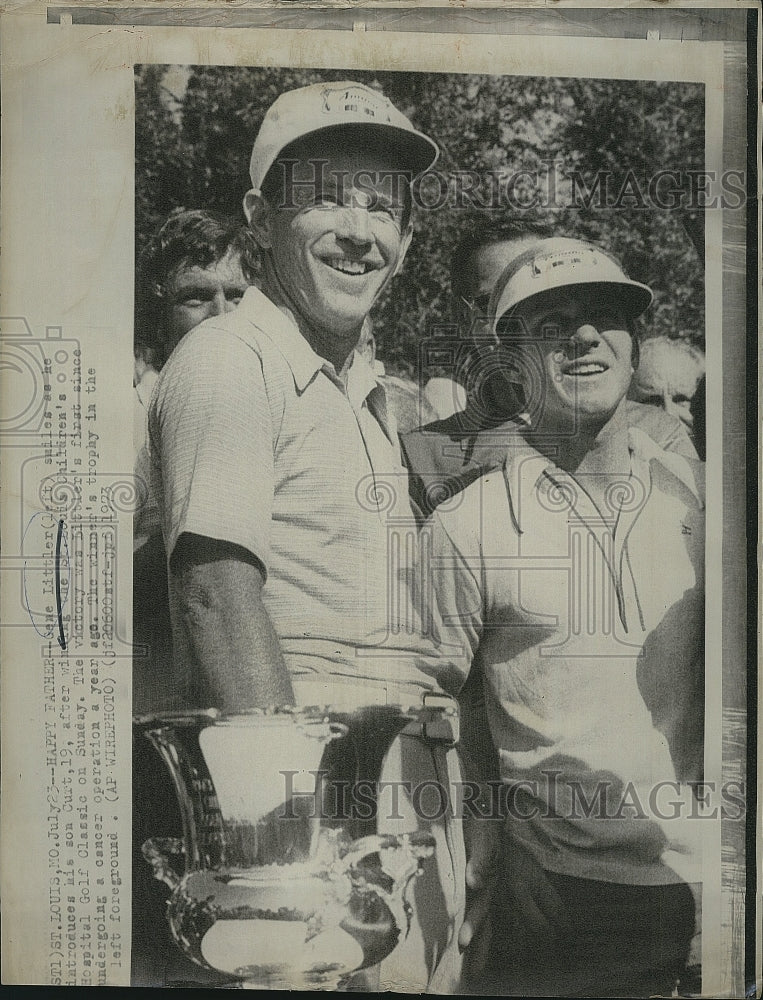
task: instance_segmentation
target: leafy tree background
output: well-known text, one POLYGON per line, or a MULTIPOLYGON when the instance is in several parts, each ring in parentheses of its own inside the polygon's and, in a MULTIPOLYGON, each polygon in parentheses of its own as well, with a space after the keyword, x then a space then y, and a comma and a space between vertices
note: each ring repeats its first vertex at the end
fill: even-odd
MULTIPOLYGON (((173 209, 205 207, 242 217, 241 200, 249 186, 248 165, 253 140, 265 111, 282 91, 316 82, 355 79, 381 89, 423 131, 435 137, 442 151, 436 170, 453 180, 456 171, 475 171, 481 180, 473 197, 485 199, 491 178, 527 171, 530 176, 511 188, 513 202, 487 211, 493 219, 517 214, 553 223, 556 233, 596 240, 621 258, 631 276, 652 286, 656 301, 643 321, 642 334, 685 338, 704 348, 703 220, 701 210, 657 208, 641 199, 657 170, 702 170, 704 157, 704 93, 702 85, 692 84, 446 74, 275 69, 240 67, 173 67, 148 65, 136 67, 136 253, 173 209), (581 190, 595 191, 608 171, 606 204, 571 199, 569 175, 576 170, 581 190), (550 176, 555 177, 556 197, 547 206, 529 206, 535 192, 548 203, 550 176)), ((459 206, 452 197, 444 207, 415 213, 416 234, 403 271, 375 307, 374 318, 380 357, 391 372, 415 374, 420 341, 453 323, 449 289, 450 251, 474 214, 465 196, 459 206)))

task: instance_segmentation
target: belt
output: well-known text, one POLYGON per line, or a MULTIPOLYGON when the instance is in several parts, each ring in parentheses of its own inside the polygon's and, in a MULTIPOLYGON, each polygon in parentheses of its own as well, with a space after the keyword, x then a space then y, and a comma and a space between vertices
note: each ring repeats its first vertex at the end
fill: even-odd
POLYGON ((417 717, 407 724, 400 734, 415 736, 431 742, 455 747, 460 737, 460 716, 458 703, 449 695, 427 692, 422 697, 422 706, 417 711, 417 717))

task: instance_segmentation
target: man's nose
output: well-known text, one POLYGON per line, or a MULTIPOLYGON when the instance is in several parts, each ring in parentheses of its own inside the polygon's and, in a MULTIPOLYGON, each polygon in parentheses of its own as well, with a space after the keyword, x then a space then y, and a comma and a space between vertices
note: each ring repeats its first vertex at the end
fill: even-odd
POLYGON ((235 307, 233 303, 229 302, 225 295, 224 291, 218 290, 210 301, 210 307, 208 313, 209 316, 219 316, 231 311, 235 307))
POLYGON ((597 344, 600 339, 600 335, 596 326, 590 323, 581 323, 575 327, 570 337, 571 343, 576 346, 583 346, 587 347, 597 344))
POLYGON ((663 409, 672 416, 676 417, 690 429, 693 425, 693 418, 689 401, 680 401, 675 400, 667 389, 663 392, 663 409))
POLYGON ((367 208, 359 206, 344 206, 339 210, 336 228, 337 238, 348 240, 354 243, 363 244, 372 242, 372 236, 370 215, 367 208))

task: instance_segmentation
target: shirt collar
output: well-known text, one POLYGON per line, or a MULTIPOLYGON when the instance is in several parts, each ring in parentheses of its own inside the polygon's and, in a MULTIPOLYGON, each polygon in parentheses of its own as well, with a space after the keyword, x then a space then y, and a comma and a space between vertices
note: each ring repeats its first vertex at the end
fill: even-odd
POLYGON ((508 452, 503 465, 503 473, 506 484, 510 508, 510 513, 514 527, 518 534, 522 534, 522 509, 526 501, 532 504, 545 474, 551 474, 558 469, 549 459, 518 436, 508 452))
POLYGON ((325 360, 315 353, 299 330, 295 322, 278 308, 260 289, 253 286, 247 289, 237 311, 271 341, 284 357, 292 373, 297 390, 301 393, 313 379, 316 373, 329 364, 325 360))
POLYGON ((655 461, 660 464, 686 487, 696 500, 701 509, 705 508, 703 466, 699 460, 691 460, 678 453, 666 451, 638 427, 629 427, 628 431, 630 452, 635 457, 647 462, 655 461))
MULTIPOLYGON (((332 365, 316 353, 310 346, 293 320, 284 313, 258 288, 251 286, 246 291, 236 311, 247 321, 251 323, 274 344, 289 365, 297 391, 302 393, 319 371, 324 370, 334 382, 339 379, 332 365)), ((347 375, 346 391, 352 405, 359 409, 367 399, 369 407, 392 443, 396 442, 396 428, 392 426, 392 418, 388 409, 384 387, 376 372, 356 349, 347 375)))
POLYGON ((353 353, 352 362, 347 372, 346 389, 348 397, 353 407, 358 411, 367 400, 369 408, 381 426, 385 434, 394 445, 397 438, 397 428, 389 409, 383 380, 379 374, 376 361, 371 365, 356 349, 353 353))
MULTIPOLYGON (((574 480, 574 475, 565 472, 529 444, 520 445, 518 441, 516 446, 511 448, 504 463, 504 474, 508 488, 512 519, 517 530, 521 534, 521 511, 524 499, 537 496, 538 489, 543 489, 543 480, 548 478, 557 483, 574 480)), ((679 454, 664 450, 643 431, 635 427, 628 427, 628 448, 633 459, 646 464, 645 477, 648 476, 648 464, 655 461, 682 483, 692 494, 701 509, 705 507, 703 485, 701 472, 702 462, 690 460, 679 454)), ((564 494, 559 493, 559 502, 564 502, 564 494)))

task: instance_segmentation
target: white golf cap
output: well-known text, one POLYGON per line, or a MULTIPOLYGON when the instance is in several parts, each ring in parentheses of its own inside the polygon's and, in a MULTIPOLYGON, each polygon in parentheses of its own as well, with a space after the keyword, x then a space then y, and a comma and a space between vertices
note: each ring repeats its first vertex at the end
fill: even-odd
POLYGON ((439 155, 439 148, 432 139, 415 129, 410 121, 383 94, 360 83, 348 81, 335 83, 319 83, 287 92, 278 97, 266 113, 254 143, 250 163, 250 173, 253 189, 259 193, 266 174, 284 148, 297 139, 331 128, 360 126, 384 131, 386 144, 399 155, 402 166, 416 176, 432 166, 439 155))
POLYGON ((641 314, 652 302, 653 296, 648 286, 630 279, 616 259, 596 245, 585 241, 567 238, 551 238, 538 241, 515 258, 505 269, 493 291, 489 314, 494 316, 494 330, 503 317, 521 303, 539 294, 568 286, 595 286, 616 296, 627 317, 632 319, 641 314))

